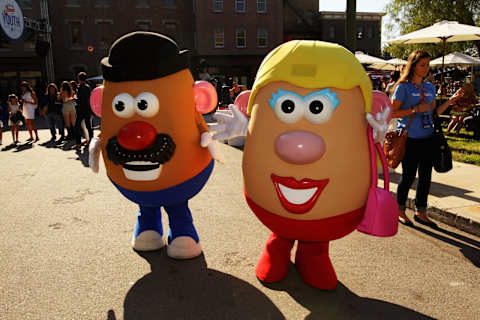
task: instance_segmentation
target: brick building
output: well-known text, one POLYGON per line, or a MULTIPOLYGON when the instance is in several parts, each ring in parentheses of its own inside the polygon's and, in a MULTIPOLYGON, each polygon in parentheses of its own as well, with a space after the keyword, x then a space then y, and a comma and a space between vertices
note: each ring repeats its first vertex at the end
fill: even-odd
POLYGON ((200 75, 210 76, 232 76, 234 81, 251 87, 258 67, 266 54, 283 41, 283 28, 282 13, 283 7, 281 1, 265 0, 197 0, 195 11, 196 28, 195 37, 195 57, 194 61, 196 68, 200 75))

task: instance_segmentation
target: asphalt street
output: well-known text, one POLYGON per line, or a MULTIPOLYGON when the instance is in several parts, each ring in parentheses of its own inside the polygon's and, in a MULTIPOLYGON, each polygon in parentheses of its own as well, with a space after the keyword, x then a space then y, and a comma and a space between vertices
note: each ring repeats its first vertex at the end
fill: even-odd
MULTIPOLYGON (((137 212, 136 205, 123 198, 109 181, 102 163, 99 174, 92 173, 88 167, 86 153, 41 144, 49 139, 49 130, 40 130, 41 141, 32 145, 8 146, 12 140, 9 132, 4 133, 4 148, 0 153, 0 174, 2 178, 0 220, 3 231, 0 235, 0 319, 256 319, 480 319, 480 238, 441 224, 439 231, 423 227, 411 228, 400 226, 398 234, 391 238, 377 238, 356 232, 331 243, 330 254, 340 282, 334 291, 315 290, 304 283, 292 263, 287 279, 267 286, 256 279, 254 269, 269 232, 250 211, 243 197, 241 166, 242 151, 222 144, 221 148, 227 160, 226 165, 216 164, 211 178, 203 190, 190 203, 204 252, 202 256, 188 261, 171 260, 164 249, 156 252, 138 253, 131 249, 130 243, 137 212)), ((28 134, 21 132, 23 139, 28 134)))

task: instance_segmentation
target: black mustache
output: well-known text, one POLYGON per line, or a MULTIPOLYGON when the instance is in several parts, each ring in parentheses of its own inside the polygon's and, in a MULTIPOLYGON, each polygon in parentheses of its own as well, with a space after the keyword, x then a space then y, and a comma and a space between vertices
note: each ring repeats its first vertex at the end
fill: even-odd
POLYGON ((162 164, 168 162, 174 154, 176 146, 172 138, 167 134, 158 134, 153 145, 149 148, 137 151, 134 151, 123 148, 118 142, 116 136, 109 139, 106 148, 108 159, 116 165, 123 165, 131 161, 147 161, 162 164))

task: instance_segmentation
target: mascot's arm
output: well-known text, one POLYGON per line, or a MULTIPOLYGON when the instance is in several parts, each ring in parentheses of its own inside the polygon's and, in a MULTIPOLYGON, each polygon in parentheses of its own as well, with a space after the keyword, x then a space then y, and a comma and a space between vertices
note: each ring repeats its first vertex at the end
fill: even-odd
POLYGON ((373 130, 373 138, 375 143, 379 143, 383 145, 385 138, 386 133, 388 128, 387 119, 390 112, 390 107, 386 107, 383 111, 377 113, 375 117, 370 113, 367 113, 366 118, 369 124, 373 130))
POLYGON ((101 150, 101 138, 99 137, 94 137, 91 141, 89 147, 89 165, 93 172, 98 173, 99 169, 99 161, 101 150))
POLYGON ((214 114, 214 118, 218 121, 217 124, 210 125, 210 130, 216 132, 213 136, 213 140, 224 140, 240 136, 245 136, 247 135, 249 119, 234 105, 230 104, 229 106, 230 112, 227 113, 219 111, 214 114))
POLYGON ((201 134, 201 139, 200 144, 202 148, 208 147, 210 153, 213 159, 214 159, 221 163, 225 163, 224 154, 218 149, 216 145, 216 141, 213 140, 208 128, 201 114, 197 112, 196 115, 196 122, 198 129, 201 134))

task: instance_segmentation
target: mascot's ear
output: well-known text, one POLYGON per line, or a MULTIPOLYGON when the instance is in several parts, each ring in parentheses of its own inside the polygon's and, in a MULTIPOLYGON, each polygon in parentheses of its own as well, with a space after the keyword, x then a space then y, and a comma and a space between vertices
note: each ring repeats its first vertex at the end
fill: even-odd
POLYGON ((92 90, 90 97, 90 103, 91 109, 94 113, 96 115, 101 118, 102 108, 102 99, 103 85, 97 87, 92 90))
POLYGON ((199 113, 204 114, 209 112, 213 110, 217 105, 218 100, 216 90, 213 85, 206 81, 196 81, 193 86, 194 102, 195 100, 196 109, 199 113))
POLYGON ((372 103, 371 114, 375 117, 377 113, 379 113, 383 111, 386 107, 390 107, 390 112, 387 118, 386 124, 390 123, 392 112, 393 110, 392 105, 390 100, 386 94, 380 91, 376 90, 375 89, 372 93, 372 103))
POLYGON ((245 116, 249 117, 247 113, 247 109, 249 100, 251 94, 251 90, 247 90, 240 93, 235 100, 234 104, 245 116))

